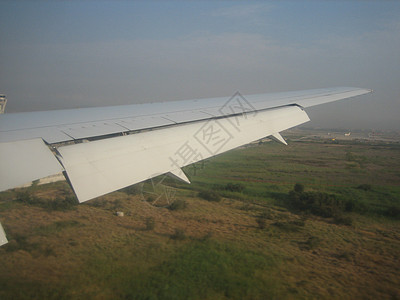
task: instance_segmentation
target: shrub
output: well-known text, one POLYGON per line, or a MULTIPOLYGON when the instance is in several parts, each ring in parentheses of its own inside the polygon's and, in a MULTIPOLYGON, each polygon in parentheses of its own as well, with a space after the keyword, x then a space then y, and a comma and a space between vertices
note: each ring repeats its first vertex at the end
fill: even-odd
POLYGON ((200 191, 198 194, 199 197, 209 201, 217 202, 221 201, 221 196, 216 192, 212 190, 202 190, 204 191, 200 191))
POLYGON ((239 183, 229 183, 225 185, 225 190, 233 192, 244 192, 242 191, 246 188, 245 187, 243 184, 239 183))
POLYGON ((199 240, 203 242, 207 242, 207 241, 211 240, 211 239, 213 235, 214 234, 210 231, 208 232, 204 235, 204 236, 199 239, 199 240))
POLYGON ((355 154, 349 151, 347 151, 346 154, 346 160, 349 161, 354 161, 356 160, 356 156, 354 155, 355 154))
POLYGON ((269 210, 264 210, 264 212, 263 210, 259 216, 260 218, 267 219, 274 219, 273 215, 272 217, 271 215, 271 211, 269 210))
POLYGON ((16 197, 16 201, 18 201, 27 204, 32 204, 36 202, 37 202, 37 198, 33 196, 27 191, 23 191, 21 192, 17 192, 16 197))
POLYGON ((176 240, 184 240, 186 237, 185 233, 183 229, 175 229, 175 233, 171 235, 171 239, 176 240))
POLYGON ((300 242, 298 242, 298 245, 301 250, 313 250, 320 246, 321 242, 321 239, 315 236, 310 236, 307 240, 300 242))
POLYGON ((319 192, 305 192, 299 193, 292 190, 289 195, 290 202, 291 206, 297 209, 309 211, 314 214, 324 217, 332 217, 337 211, 341 209, 342 203, 333 195, 325 193, 319 192))
POLYGON ((150 195, 148 196, 147 196, 145 200, 150 203, 153 203, 156 199, 154 196, 150 195))
POLYGON ((335 195, 322 192, 315 192, 311 191, 307 192, 303 192, 304 188, 301 184, 296 184, 293 190, 289 192, 289 204, 292 208, 303 211, 307 211, 313 214, 324 217, 333 217, 339 213, 337 212, 344 210, 345 204, 342 200, 338 199, 335 195))
POLYGON ((153 217, 148 217, 147 219, 146 217, 145 226, 146 230, 150 230, 149 231, 154 229, 155 225, 155 221, 153 217))
POLYGON ((385 214, 388 216, 396 219, 400 219, 400 207, 398 206, 390 206, 392 207, 388 207, 385 214))
POLYGON ((357 200, 351 199, 348 200, 344 202, 344 211, 351 212, 366 213, 368 210, 368 208, 366 204, 357 200))
POLYGON ((224 185, 215 183, 216 184, 212 184, 211 187, 212 190, 225 190, 225 186, 224 185))
POLYGON ((87 202, 85 204, 93 207, 100 208, 105 208, 109 203, 108 201, 102 198, 97 198, 99 199, 95 199, 87 202))
POLYGON ((48 202, 49 204, 46 208, 52 210, 57 210, 62 211, 76 209, 77 204, 78 204, 75 197, 70 196, 66 196, 68 197, 60 198, 48 202))
POLYGON ((44 199, 36 197, 25 191, 26 192, 21 192, 17 194, 17 201, 24 203, 28 205, 38 206, 45 209, 49 210, 53 210, 62 211, 75 209, 78 203, 75 197, 71 196, 67 196, 62 198, 50 199, 44 199))
POLYGON ((248 211, 252 209, 252 206, 248 203, 244 203, 239 209, 244 211, 248 211))
POLYGON ((317 247, 321 244, 321 239, 317 237, 313 236, 310 236, 306 242, 304 242, 305 249, 306 247, 309 250, 315 249, 317 247))
POLYGON ((296 193, 300 193, 304 192, 304 185, 300 184, 301 183, 296 183, 294 187, 294 190, 296 193))
POLYGON ((352 226, 353 222, 353 219, 349 216, 344 216, 340 214, 339 214, 334 217, 334 223, 336 224, 340 224, 348 226, 352 226))
POLYGON ((360 189, 366 191, 371 191, 372 189, 372 185, 370 184, 362 184, 358 186, 357 189, 360 189))
POLYGON ((123 192, 129 195, 136 195, 140 194, 142 190, 140 185, 137 184, 133 185, 126 187, 120 190, 123 192))
POLYGON ((290 221, 284 222, 278 221, 272 224, 273 225, 284 231, 289 232, 297 232, 303 229, 300 227, 304 227, 305 223, 297 220, 295 221, 290 221))
POLYGON ((315 215, 327 218, 334 218, 334 223, 350 226, 353 224, 353 219, 348 216, 343 216, 342 212, 345 211, 356 211, 354 210, 363 211, 363 205, 352 199, 345 201, 338 198, 335 195, 322 192, 304 192, 304 188, 301 184, 296 184, 293 190, 289 192, 289 202, 290 206, 296 209, 309 212, 315 215))
POLYGON ((356 207, 356 201, 352 199, 347 201, 346 200, 345 206, 345 210, 349 212, 354 211, 356 207))
POLYGON ((256 221, 258 225, 259 229, 265 229, 266 227, 266 222, 265 218, 259 217, 256 220, 256 221))
POLYGON ((306 219, 305 218, 301 218, 303 219, 294 220, 290 222, 292 224, 300 227, 304 227, 306 223, 306 219))
POLYGON ((319 206, 317 205, 313 205, 310 210, 312 214, 320 216, 326 218, 334 217, 338 212, 338 208, 334 206, 330 205, 323 205, 319 206))
POLYGON ((167 208, 170 210, 181 210, 187 207, 187 202, 184 200, 179 199, 177 200, 176 200, 170 204, 167 208))
POLYGON ((20 250, 23 250, 31 253, 36 250, 40 248, 40 244, 38 243, 30 243, 27 236, 20 234, 15 234, 10 237, 9 235, 10 242, 4 246, 5 250, 8 252, 12 252, 20 250))

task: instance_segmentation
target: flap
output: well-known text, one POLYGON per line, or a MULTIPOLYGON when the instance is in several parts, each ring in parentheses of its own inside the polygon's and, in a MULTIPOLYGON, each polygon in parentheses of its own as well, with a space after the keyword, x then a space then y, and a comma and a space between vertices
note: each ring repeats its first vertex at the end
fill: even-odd
POLYGON ((42 139, 33 139, 4 143, 0 143, 0 179, 0 191, 6 190, 12 188, 31 182, 38 179, 59 173, 64 170, 56 158, 50 150, 45 144, 42 139))
POLYGON ((238 116, 202 121, 118 137, 61 147, 57 149, 62 157, 63 164, 71 184, 80 202, 86 201, 96 197, 151 178, 161 174, 170 172, 174 174, 176 170, 182 167, 243 145, 308 121, 308 116, 303 110, 296 106, 288 106, 280 108, 238 116))

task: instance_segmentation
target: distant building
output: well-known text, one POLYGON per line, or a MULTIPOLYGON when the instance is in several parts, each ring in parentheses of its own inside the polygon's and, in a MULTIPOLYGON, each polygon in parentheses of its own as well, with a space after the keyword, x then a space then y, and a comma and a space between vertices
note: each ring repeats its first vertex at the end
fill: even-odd
POLYGON ((7 101, 6 95, 0 94, 0 114, 4 113, 5 109, 5 108, 7 101))

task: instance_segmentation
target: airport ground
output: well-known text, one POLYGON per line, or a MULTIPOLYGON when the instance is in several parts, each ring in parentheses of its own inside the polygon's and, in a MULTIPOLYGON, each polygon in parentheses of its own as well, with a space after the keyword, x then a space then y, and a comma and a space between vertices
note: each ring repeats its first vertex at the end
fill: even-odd
POLYGON ((67 182, 58 182, 0 193, 0 219, 11 242, 0 249, 0 299, 373 299, 400 299, 400 139, 398 133, 363 132, 327 131, 302 128, 282 133, 288 141, 288 146, 268 140, 237 149, 185 169, 193 184, 189 185, 163 177, 118 191, 78 205, 67 182))

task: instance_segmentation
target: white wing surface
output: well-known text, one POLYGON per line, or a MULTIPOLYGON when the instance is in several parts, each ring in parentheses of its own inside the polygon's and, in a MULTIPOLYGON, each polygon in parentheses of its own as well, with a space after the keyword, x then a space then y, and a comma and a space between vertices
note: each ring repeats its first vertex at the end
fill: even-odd
POLYGON ((253 95, 245 96, 245 101, 236 101, 237 106, 229 105, 236 103, 234 98, 230 104, 228 97, 191 100, 104 107, 75 109, 52 111, 5 114, 0 116, 0 142, 6 142, 27 139, 40 138, 49 144, 75 140, 85 138, 96 137, 164 126, 209 119, 213 117, 225 117, 233 113, 239 113, 263 110, 282 106, 295 105, 305 108, 316 105, 360 95, 371 92, 370 90, 355 88, 343 88, 336 88, 291 92, 253 95))

